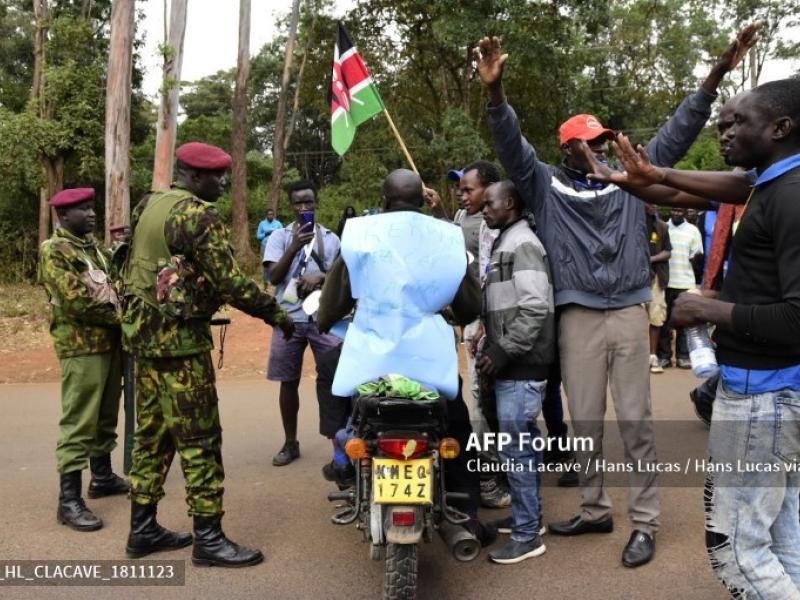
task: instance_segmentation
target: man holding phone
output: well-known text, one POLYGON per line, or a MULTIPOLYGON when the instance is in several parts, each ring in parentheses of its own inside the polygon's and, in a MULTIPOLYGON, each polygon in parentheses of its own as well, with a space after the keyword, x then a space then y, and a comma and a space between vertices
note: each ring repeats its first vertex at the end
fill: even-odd
POLYGON ((318 202, 316 186, 310 181, 300 181, 288 185, 287 192, 296 219, 283 229, 274 231, 268 239, 263 258, 263 264, 270 281, 276 288, 276 296, 282 308, 288 313, 295 323, 295 334, 288 340, 273 335, 267 371, 267 379, 281 382, 279 401, 286 442, 272 460, 274 467, 287 465, 300 456, 297 435, 297 418, 299 410, 298 390, 305 348, 309 343, 317 363, 322 355, 341 343, 340 338, 319 332, 313 316, 303 312, 302 301, 313 291, 322 287, 326 274, 339 254, 340 242, 335 233, 315 222, 315 209, 318 202))

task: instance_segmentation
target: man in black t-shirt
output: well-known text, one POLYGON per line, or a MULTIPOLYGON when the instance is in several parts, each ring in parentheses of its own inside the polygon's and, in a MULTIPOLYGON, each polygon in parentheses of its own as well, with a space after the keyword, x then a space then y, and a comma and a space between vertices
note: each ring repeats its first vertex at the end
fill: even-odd
POLYGON ((673 316, 676 326, 716 325, 717 358, 720 366, 720 383, 714 405, 709 444, 709 465, 705 494, 707 551, 715 573, 735 597, 800 598, 800 522, 798 518, 800 479, 800 236, 797 232, 800 227, 800 79, 787 79, 764 84, 741 96, 735 108, 734 123, 728 133, 727 159, 730 164, 755 169, 758 176, 754 184, 744 174, 689 172, 653 167, 644 152, 634 150, 621 138, 621 159, 627 172, 623 179, 609 178, 622 185, 678 188, 681 193, 746 205, 743 216, 734 224, 731 260, 719 299, 683 294, 676 301, 673 316))

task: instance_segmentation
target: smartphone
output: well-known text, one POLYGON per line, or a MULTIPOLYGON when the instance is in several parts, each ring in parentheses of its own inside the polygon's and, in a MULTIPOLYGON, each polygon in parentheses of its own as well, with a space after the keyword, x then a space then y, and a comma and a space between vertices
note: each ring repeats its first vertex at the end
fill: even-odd
POLYGON ((300 211, 300 229, 310 234, 313 230, 315 221, 314 211, 300 211))

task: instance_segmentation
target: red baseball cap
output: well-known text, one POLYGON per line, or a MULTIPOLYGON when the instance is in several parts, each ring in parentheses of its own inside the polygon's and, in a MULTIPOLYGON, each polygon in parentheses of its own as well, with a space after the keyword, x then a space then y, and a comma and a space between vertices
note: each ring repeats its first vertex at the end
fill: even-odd
POLYGON ((608 139, 614 139, 615 133, 613 130, 603 127, 599 120, 594 115, 586 114, 580 114, 572 117, 563 123, 559 128, 560 144, 561 146, 574 139, 590 141, 602 136, 608 139))
POLYGON ((54 208, 61 208, 75 205, 95 198, 95 192, 93 188, 69 188, 61 191, 52 196, 49 202, 50 206, 54 208))
POLYGON ((176 157, 179 161, 192 168, 203 170, 225 170, 231 167, 232 159, 230 155, 219 147, 199 142, 189 142, 179 147, 176 152, 176 157))

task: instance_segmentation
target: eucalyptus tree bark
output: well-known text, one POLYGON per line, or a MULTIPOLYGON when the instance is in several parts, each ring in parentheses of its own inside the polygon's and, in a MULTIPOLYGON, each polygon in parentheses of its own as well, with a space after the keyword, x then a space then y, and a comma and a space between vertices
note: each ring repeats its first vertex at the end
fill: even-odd
POLYGON ((289 28, 289 34, 286 47, 281 87, 276 118, 272 150, 273 158, 273 173, 271 189, 271 208, 277 212, 277 206, 280 196, 284 170, 284 162, 285 158, 284 141, 286 129, 288 94, 288 89, 291 73, 294 50, 296 42, 301 0, 293 0, 292 11, 289 28))
MULTIPOLYGON (((48 0, 34 0, 33 4, 35 20, 34 39, 34 66, 31 93, 31 100, 39 118, 45 118, 46 114, 44 91, 45 47, 47 39, 49 13, 48 0)), ((42 168, 43 181, 39 193, 38 241, 40 246, 49 236, 51 217, 51 211, 49 206, 50 190, 52 186, 48 185, 50 179, 47 167, 47 159, 43 152, 39 155, 42 168)))
POLYGON ((162 87, 160 91, 161 99, 158 116, 152 189, 157 191, 168 189, 172 179, 177 123, 177 115, 184 40, 186 25, 188 0, 171 0, 171 9, 168 41, 162 47, 162 53, 164 58, 162 87))
POLYGON ((310 27, 306 41, 301 62, 296 81, 291 117, 285 132, 283 143, 284 154, 288 149, 299 111, 299 103, 302 83, 306 65, 315 30, 317 15, 315 14, 310 27))
POLYGON ((111 30, 106 96, 105 154, 105 243, 110 244, 110 227, 115 226, 128 226, 130 222, 130 163, 129 159, 130 137, 130 117, 132 62, 132 50, 135 26, 135 0, 114 0, 112 7, 111 30))
POLYGON ((255 262, 256 257, 251 248, 249 238, 247 173, 246 168, 246 157, 248 106, 248 84, 250 64, 249 46, 251 15, 251 0, 240 0, 239 31, 237 69, 233 101, 232 148, 232 241, 238 259, 244 264, 251 265, 255 262))

